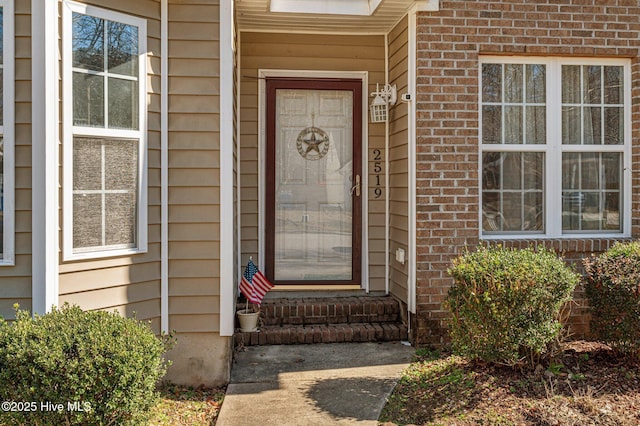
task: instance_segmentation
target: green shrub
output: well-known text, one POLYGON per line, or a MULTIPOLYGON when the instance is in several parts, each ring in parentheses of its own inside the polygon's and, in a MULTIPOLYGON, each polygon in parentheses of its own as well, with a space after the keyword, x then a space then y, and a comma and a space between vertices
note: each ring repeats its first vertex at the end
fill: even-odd
POLYGON ((143 423, 149 410, 157 400, 156 385, 167 369, 163 355, 172 343, 172 338, 165 335, 159 340, 146 323, 116 314, 99 311, 85 312, 78 307, 66 305, 45 315, 32 317, 27 311, 16 310, 16 321, 9 323, 0 318, 0 400, 23 404, 7 411, 5 405, 0 413, 0 424, 39 424, 43 425, 76 424, 114 425, 143 423), (54 405, 41 406, 50 403, 54 405))
POLYGON ((640 241, 629 243, 617 243, 606 252, 595 258, 588 258, 583 261, 586 272, 585 288, 592 312, 591 329, 596 338, 610 345, 620 352, 636 356, 640 356, 640 241))
POLYGON ((561 309, 572 297, 572 293, 579 280, 579 275, 575 273, 554 252, 543 249, 536 251, 532 249, 512 250, 498 246, 489 248, 481 246, 474 252, 466 251, 454 261, 448 272, 456 281, 447 294, 445 305, 451 312, 449 323, 453 349, 462 355, 486 361, 514 365, 528 358, 532 362, 547 351, 548 345, 556 339, 562 326, 558 318, 561 309))

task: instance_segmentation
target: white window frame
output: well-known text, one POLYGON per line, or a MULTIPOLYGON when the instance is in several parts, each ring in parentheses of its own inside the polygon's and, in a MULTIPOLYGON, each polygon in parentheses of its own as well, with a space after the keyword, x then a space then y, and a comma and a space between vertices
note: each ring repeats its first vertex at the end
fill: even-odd
POLYGON ((631 139, 632 128, 631 123, 631 63, 630 59, 614 58, 585 58, 481 56, 479 60, 479 108, 479 149, 478 170, 479 192, 479 236, 485 240, 530 239, 558 238, 567 239, 598 238, 603 239, 631 238, 631 183, 631 139), (542 64, 546 66, 546 124, 547 144, 482 144, 482 64, 542 64), (545 231, 541 233, 503 233, 489 234, 483 233, 482 190, 482 155, 486 152, 541 152, 545 154, 544 198, 546 207, 545 216, 545 231), (563 65, 588 65, 619 66, 623 67, 624 89, 624 143, 620 145, 562 145, 562 98, 561 69, 563 65), (621 194, 623 200, 620 214, 622 219, 622 232, 584 232, 578 231, 562 232, 562 156, 563 152, 618 152, 622 154, 622 162, 623 172, 621 194))
MULTIPOLYGON (((62 32, 63 46, 62 64, 63 68, 63 233, 63 257, 65 261, 119 256, 147 252, 147 87, 146 20, 133 16, 97 7, 65 0, 63 4, 63 28, 62 32), (138 31, 138 51, 139 113, 138 130, 130 130, 75 126, 73 124, 73 70, 72 55, 73 27, 72 15, 74 12, 137 27, 138 31), (95 250, 80 249, 74 252, 73 242, 73 140, 75 136, 122 139, 135 139, 139 140, 138 147, 137 229, 136 247, 118 248, 99 247, 95 250)), ((109 120, 105 113, 105 126, 109 120)))
POLYGON ((3 247, 0 266, 15 266, 15 86, 14 82, 15 72, 14 35, 15 37, 14 24, 14 0, 0 0, 0 6, 3 10, 3 37, 2 41, 3 47, 3 63, 0 67, 3 71, 3 124, 0 128, 0 133, 3 139, 3 222, 3 247))

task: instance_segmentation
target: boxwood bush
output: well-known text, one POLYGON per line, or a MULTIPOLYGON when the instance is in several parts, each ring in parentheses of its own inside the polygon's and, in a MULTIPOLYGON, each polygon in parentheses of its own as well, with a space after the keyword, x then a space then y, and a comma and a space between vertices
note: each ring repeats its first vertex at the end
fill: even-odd
POLYGON ((156 337, 147 324, 134 319, 122 317, 118 314, 99 311, 82 311, 78 306, 65 306, 44 315, 32 317, 27 311, 16 310, 16 320, 11 322, 0 319, 0 401, 12 401, 17 404, 9 410, 0 410, 0 424, 93 424, 98 425, 143 424, 148 411, 157 401, 156 385, 167 370, 163 355, 172 343, 171 336, 156 337))
POLYGON ((606 252, 597 257, 588 258, 583 261, 586 273, 585 288, 590 307, 592 311, 591 328, 594 337, 610 345, 619 352, 631 355, 640 356, 640 242, 635 241, 628 243, 617 243, 606 252))
POLYGON ((473 359, 510 365, 518 364, 525 360, 536 361, 547 351, 549 344, 555 341, 562 327, 558 319, 561 309, 572 297, 572 293, 580 277, 553 252, 545 249, 535 250, 531 248, 522 250, 508 249, 499 246, 489 247, 479 246, 476 251, 465 251, 460 257, 453 260, 453 266, 447 271, 455 280, 444 303, 451 313, 449 325, 454 351, 473 359))

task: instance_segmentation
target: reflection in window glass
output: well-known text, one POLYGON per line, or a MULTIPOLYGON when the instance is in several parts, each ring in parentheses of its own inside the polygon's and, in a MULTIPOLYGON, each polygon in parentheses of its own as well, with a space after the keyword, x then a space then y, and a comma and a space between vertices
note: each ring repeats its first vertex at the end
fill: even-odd
POLYGON ((496 232, 531 232, 540 233, 544 231, 544 153, 517 152, 513 153, 487 152, 482 155, 482 194, 483 232, 490 234, 496 232))
POLYGON ((482 64, 482 114, 482 144, 546 144, 546 67, 541 64, 482 64))
POLYGON ((601 104, 601 76, 602 66, 583 66, 584 76, 584 85, 583 98, 586 104, 601 104))
POLYGON ((519 64, 504 64, 504 103, 521 103, 523 99, 523 80, 524 74, 523 65, 519 64))
POLYGON ((564 153, 562 163, 562 226, 564 231, 580 231, 584 230, 607 231, 621 231, 621 220, 620 215, 621 209, 622 155, 618 153, 590 153, 564 153))
POLYGON ((526 101, 529 103, 545 103, 546 97, 546 68, 544 65, 536 64, 529 64, 525 66, 526 78, 526 91, 527 97, 526 101))
POLYGON ((115 22, 109 22, 108 29, 108 69, 110 73, 132 76, 137 76, 138 72, 138 29, 135 27, 115 22))
POLYGON ((73 13, 73 40, 72 45, 73 57, 74 101, 74 125, 85 127, 102 127, 137 130, 139 121, 138 104, 138 63, 139 59, 138 48, 138 27, 78 13, 73 13), (108 101, 105 112, 105 98, 108 101))
POLYGON ((526 108, 526 115, 528 118, 525 122, 526 139, 529 144, 546 144, 546 108, 543 106, 530 106, 526 108))
POLYGON ((96 17, 74 13, 73 16, 73 67, 87 70, 102 71, 104 67, 104 20, 96 17))
POLYGON ((604 143, 608 145, 618 145, 624 143, 624 121, 623 117, 624 107, 606 107, 604 110, 604 143))
POLYGON ((502 99, 502 65, 498 64, 483 64, 482 69, 482 82, 483 88, 482 101, 486 103, 499 103, 502 99))
POLYGON ((482 116, 482 139, 484 144, 500 144, 502 140, 502 108, 497 105, 484 105, 482 108, 483 115, 482 116))
POLYGON ((115 78, 109 78, 108 82, 109 102, 109 128, 120 129, 132 129, 138 127, 138 104, 139 94, 137 81, 126 80, 115 78))
POLYGON ((104 78, 100 76, 73 72, 73 114, 75 126, 90 127, 104 127, 104 78))
POLYGON ((562 126, 563 130, 562 137, 563 144, 570 145, 617 145, 624 144, 623 95, 624 88, 622 66, 614 66, 588 65, 583 66, 573 65, 562 65, 562 126))
POLYGON ((618 66, 604 66, 604 86, 605 104, 622 104, 624 99, 623 90, 624 88, 622 67, 618 66))

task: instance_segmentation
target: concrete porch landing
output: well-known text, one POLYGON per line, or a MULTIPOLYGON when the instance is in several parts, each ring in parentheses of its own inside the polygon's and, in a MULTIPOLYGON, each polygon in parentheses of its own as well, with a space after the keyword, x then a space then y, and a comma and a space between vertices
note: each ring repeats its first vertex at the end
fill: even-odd
POLYGON ((414 353, 414 348, 403 345, 399 342, 381 342, 377 343, 357 343, 257 346, 248 347, 236 354, 231 374, 231 379, 216 425, 221 426, 284 425, 306 426, 339 424, 346 425, 375 425, 388 396, 414 353))

